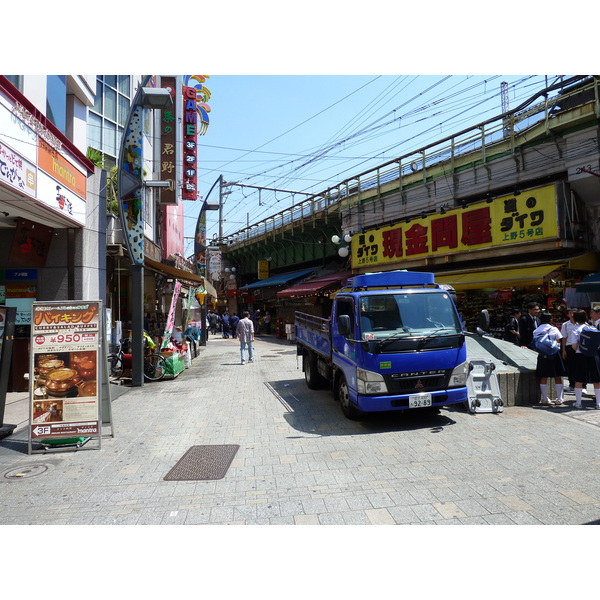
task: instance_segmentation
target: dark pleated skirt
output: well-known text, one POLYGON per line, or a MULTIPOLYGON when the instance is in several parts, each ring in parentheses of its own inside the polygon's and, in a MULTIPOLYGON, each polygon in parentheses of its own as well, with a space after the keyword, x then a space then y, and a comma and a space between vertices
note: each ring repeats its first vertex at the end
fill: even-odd
POLYGON ((536 369, 536 377, 541 378, 567 376, 567 371, 564 362, 562 358, 561 351, 551 356, 549 356, 538 354, 536 369))
POLYGON ((575 362, 575 381, 583 383, 596 383, 600 382, 600 357, 597 355, 590 357, 577 352, 575 362))

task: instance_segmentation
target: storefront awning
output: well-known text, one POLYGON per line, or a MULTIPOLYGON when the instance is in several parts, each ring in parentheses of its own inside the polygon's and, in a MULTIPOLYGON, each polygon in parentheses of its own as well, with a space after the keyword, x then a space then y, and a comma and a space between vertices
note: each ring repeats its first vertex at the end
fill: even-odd
POLYGON ((577 292, 588 293, 600 292, 600 272, 596 272, 590 274, 586 276, 579 282, 575 283, 575 288, 577 292))
POLYGON ((448 284, 458 290, 489 288, 506 288, 516 286, 521 286, 542 285, 545 276, 563 267, 566 262, 561 262, 540 266, 536 266, 488 271, 461 272, 456 274, 446 274, 435 277, 435 282, 439 284, 448 284))
POLYGON ((349 271, 346 272, 334 273, 307 281, 277 292, 277 297, 295 297, 311 295, 318 291, 330 288, 335 286, 341 282, 345 282, 353 274, 349 271))
POLYGON ((206 279, 196 274, 159 262, 158 262, 146 257, 145 260, 145 265, 154 270, 171 276, 179 280, 190 287, 196 287, 203 286, 207 293, 217 299, 217 292, 213 285, 206 279))
POLYGON ((316 269, 312 269, 302 270, 278 275, 243 286, 239 289, 244 290, 259 288, 286 284, 291 281, 301 278, 313 272, 316 269))

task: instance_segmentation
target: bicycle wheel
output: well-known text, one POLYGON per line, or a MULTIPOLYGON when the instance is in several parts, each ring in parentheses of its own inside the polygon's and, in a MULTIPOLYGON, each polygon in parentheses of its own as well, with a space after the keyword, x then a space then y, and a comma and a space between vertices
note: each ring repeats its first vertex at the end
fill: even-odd
POLYGON ((165 358, 159 354, 152 354, 144 358, 144 376, 147 381, 158 381, 162 380, 165 374, 167 366, 165 358))
POLYGON ((108 371, 110 379, 120 379, 123 374, 123 366, 122 359, 117 355, 108 355, 108 371))

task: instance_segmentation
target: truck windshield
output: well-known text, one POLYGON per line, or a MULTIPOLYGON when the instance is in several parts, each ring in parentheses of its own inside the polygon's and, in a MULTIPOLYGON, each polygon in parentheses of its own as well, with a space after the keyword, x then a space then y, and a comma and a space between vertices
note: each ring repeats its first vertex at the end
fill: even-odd
POLYGON ((361 340, 383 340, 391 336, 395 338, 402 337, 425 336, 433 334, 443 335, 460 333, 462 329, 452 299, 448 294, 437 291, 420 293, 392 293, 377 295, 366 295, 360 298, 359 313, 361 340))

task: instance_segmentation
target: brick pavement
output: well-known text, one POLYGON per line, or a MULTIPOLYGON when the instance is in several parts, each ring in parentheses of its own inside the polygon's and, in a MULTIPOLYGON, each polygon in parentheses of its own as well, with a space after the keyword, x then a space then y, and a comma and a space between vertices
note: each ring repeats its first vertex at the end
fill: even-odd
POLYGON ((0 441, 0 524, 195 524, 375 525, 410 524, 583 524, 600 520, 600 410, 573 411, 569 408, 511 407, 497 415, 471 415, 462 408, 444 409, 438 417, 421 417, 417 414, 376 415, 361 423, 346 420, 328 391, 308 391, 294 347, 288 342, 258 337, 254 364, 240 365, 238 342, 212 337, 190 368, 173 380, 131 388, 112 402, 116 436, 103 438, 101 450, 26 455, 26 423, 22 423, 12 436, 0 441), (191 446, 205 444, 240 444, 240 448, 224 479, 216 481, 184 482, 163 481, 165 475, 191 446), (18 467, 40 474, 20 479, 6 479, 5 474, 18 467))

